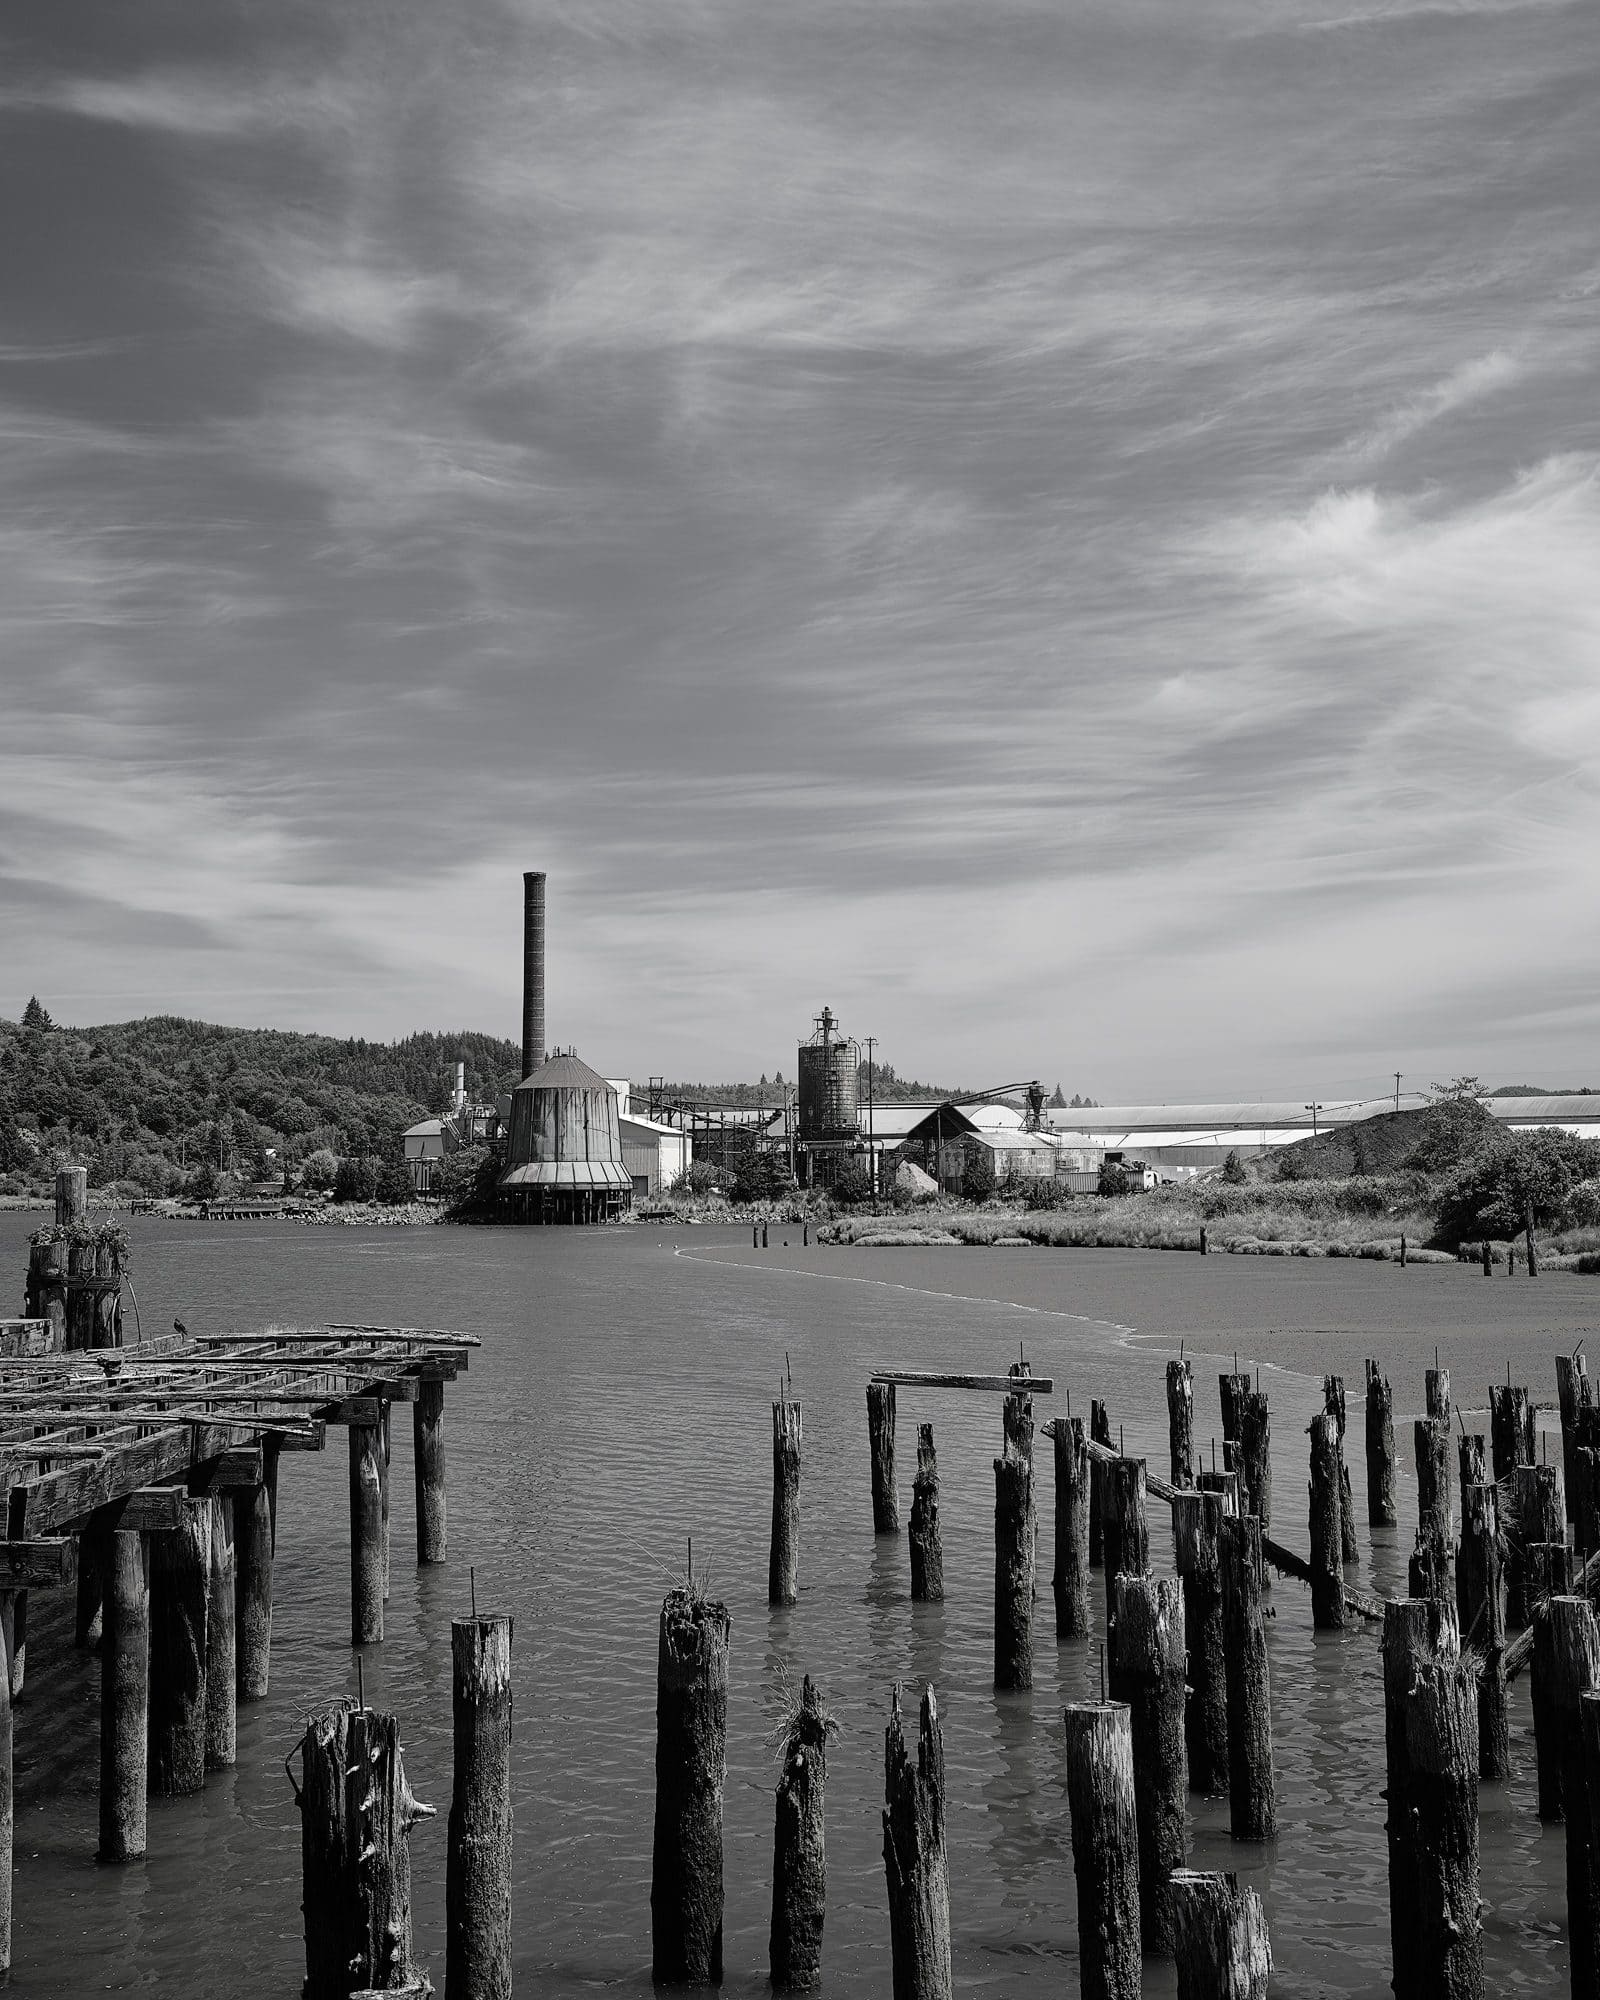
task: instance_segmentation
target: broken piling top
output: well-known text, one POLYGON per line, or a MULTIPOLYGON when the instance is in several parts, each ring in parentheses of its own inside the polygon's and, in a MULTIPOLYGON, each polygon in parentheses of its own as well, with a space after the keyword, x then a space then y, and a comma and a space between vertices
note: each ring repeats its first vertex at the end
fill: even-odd
POLYGON ((731 1617, 725 1604, 707 1596, 691 1583, 674 1587, 663 1599, 660 1621, 658 1662, 662 1688, 687 1689, 707 1679, 720 1686, 725 1706, 731 1617))
POLYGON ((914 2000, 949 2000, 952 1990, 948 1871, 945 1845, 944 1752, 933 1685, 925 1686, 920 1703, 917 1760, 913 1767, 906 1741, 897 1682, 886 1732, 885 1805, 882 1818, 895 1994, 914 2000))

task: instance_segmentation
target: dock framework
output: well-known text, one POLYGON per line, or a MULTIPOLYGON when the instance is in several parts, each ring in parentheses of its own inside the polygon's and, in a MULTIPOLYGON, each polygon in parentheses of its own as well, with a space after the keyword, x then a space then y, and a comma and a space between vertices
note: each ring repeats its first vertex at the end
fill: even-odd
MULTIPOLYGON (((237 1702, 263 1699, 269 1684, 276 1531, 283 1454, 325 1448, 329 1427, 343 1427, 348 1436, 352 1644, 381 1642, 388 1587, 392 1406, 412 1406, 418 1565, 441 1563, 447 1554, 444 1394, 480 1341, 455 1330, 341 1323, 259 1332, 177 1332, 131 1346, 78 1344, 61 1314, 0 1321, 0 1483, 6 1508, 0 1550, 0 1623, 8 1670, 0 1674, 0 1970, 11 1964, 13 1707, 25 1684, 28 1592, 43 1588, 76 1589, 77 1643, 99 1646, 101 1667, 100 1859, 119 1862, 145 1853, 147 1796, 199 1792, 208 1772, 234 1763, 237 1702)), ((118 1327, 114 1313, 81 1319, 88 1343, 118 1327)))

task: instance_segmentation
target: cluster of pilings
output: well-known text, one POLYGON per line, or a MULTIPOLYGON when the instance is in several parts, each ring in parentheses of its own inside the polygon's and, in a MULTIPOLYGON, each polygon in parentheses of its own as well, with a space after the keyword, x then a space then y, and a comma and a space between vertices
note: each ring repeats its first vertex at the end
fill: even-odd
POLYGON ((25 1290, 25 1317, 45 1327, 37 1352, 111 1348, 122 1345, 122 1290, 127 1243, 123 1231, 111 1222, 90 1223, 87 1204, 87 1169, 72 1166, 57 1173, 54 1222, 32 1234, 25 1290))

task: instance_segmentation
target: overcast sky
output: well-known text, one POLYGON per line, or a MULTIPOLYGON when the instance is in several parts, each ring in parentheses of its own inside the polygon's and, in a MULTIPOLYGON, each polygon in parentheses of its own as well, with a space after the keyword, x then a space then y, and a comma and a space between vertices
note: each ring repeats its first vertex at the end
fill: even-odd
POLYGON ((518 1032, 521 869, 550 872, 550 1033, 614 1075, 788 1073, 823 1001, 902 1070, 980 1085, 1034 1074, 1104 1098, 1367 1092, 1453 1073, 1599 1085, 1600 653, 1600 13, 1591 4, 1383 5, 1342 13, 1338 0, 798 0, 185 4, 11 0, 0 26, 0 1014, 37 990, 58 1019, 83 1024, 158 1012, 385 1037, 423 1026, 518 1032))

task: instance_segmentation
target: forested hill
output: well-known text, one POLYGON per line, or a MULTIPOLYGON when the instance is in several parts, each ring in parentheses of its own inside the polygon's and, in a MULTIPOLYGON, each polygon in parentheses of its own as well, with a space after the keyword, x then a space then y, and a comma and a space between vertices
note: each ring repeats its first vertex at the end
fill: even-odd
POLYGON ((447 1107, 457 1061, 465 1061, 469 1093, 491 1100, 517 1082, 519 1048, 509 1040, 473 1033, 418 1033, 392 1044, 279 1031, 231 1028, 166 1016, 91 1028, 59 1028, 32 1002, 21 1024, 0 1020, 0 1191, 25 1192, 62 1157, 88 1164, 94 1186, 128 1181, 152 1193, 173 1191, 206 1158, 249 1177, 264 1177, 317 1151, 396 1158, 405 1127, 447 1107))

